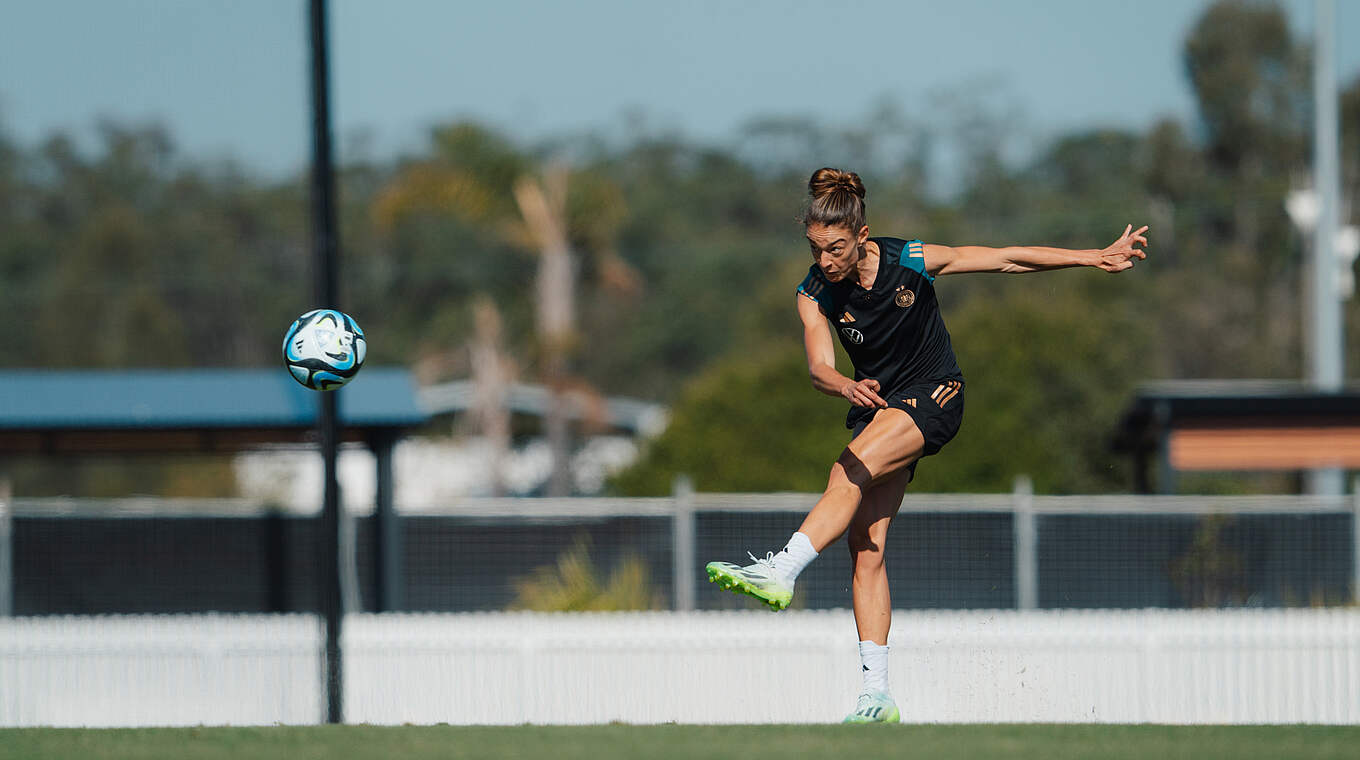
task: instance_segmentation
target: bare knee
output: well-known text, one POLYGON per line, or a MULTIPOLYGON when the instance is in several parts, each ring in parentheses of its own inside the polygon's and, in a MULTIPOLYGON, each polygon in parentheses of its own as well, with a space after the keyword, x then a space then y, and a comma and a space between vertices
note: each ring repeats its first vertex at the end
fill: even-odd
POLYGON ((859 577, 869 577, 876 576, 885 571, 883 545, 876 545, 866 535, 863 545, 858 548, 851 541, 851 552, 854 576, 859 577))
POLYGON ((856 502, 861 501, 863 493, 862 484, 856 481, 847 471, 840 461, 832 465, 826 490, 827 493, 838 493, 853 497, 856 502))
POLYGON ((853 560, 861 551, 872 550, 876 548, 871 533, 870 524, 864 520, 862 515, 857 515, 848 527, 846 533, 847 545, 853 560))
POLYGON ((877 541, 869 525, 852 523, 846 535, 848 547, 851 555, 852 562, 858 574, 861 565, 868 569, 872 569, 876 566, 881 566, 883 562, 883 542, 880 537, 877 541))
POLYGON ((859 489, 866 488, 884 473, 871 467, 847 447, 838 458, 832 468, 832 481, 839 480, 853 485, 859 489))

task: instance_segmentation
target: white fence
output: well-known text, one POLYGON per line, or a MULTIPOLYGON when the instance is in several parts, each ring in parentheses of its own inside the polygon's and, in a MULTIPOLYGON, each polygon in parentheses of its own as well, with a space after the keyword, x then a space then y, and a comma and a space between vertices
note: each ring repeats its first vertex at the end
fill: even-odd
POLYGON ((315 723, 324 711, 320 686, 321 620, 311 615, 178 615, 174 616, 49 617, 0 619, 0 726, 104 726, 315 723))
MULTIPOLYGON (((859 684, 853 620, 847 611, 769 613, 752 611, 680 613, 361 615, 347 617, 345 629, 345 715, 348 722, 478 724, 635 722, 744 723, 837 721, 851 706, 859 684)), ((1360 723, 1360 609, 1321 610, 896 612, 891 645, 892 686, 907 722, 1360 723)), ((319 621, 309 616, 205 616, 0 619, 0 726, 61 725, 81 726, 312 723, 322 719, 319 621)))

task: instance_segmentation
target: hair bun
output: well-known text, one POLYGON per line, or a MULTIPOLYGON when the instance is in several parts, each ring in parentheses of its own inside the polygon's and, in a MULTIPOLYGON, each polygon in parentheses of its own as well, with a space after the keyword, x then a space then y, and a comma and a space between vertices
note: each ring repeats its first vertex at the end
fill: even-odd
POLYGON ((862 200, 865 198, 866 192, 860 177, 854 172, 843 171, 828 167, 815 171, 808 183, 809 195, 815 199, 821 198, 834 192, 848 192, 862 200))
POLYGON ((849 228, 855 235, 866 225, 865 189, 860 177, 855 173, 827 167, 816 171, 809 180, 808 187, 810 198, 802 219, 805 225, 819 224, 834 227, 839 226, 849 228))

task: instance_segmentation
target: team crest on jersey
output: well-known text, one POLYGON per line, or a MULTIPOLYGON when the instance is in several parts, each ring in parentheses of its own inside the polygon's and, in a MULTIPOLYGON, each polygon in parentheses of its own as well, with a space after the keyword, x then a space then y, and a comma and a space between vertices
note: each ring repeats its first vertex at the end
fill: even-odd
POLYGON ((855 328, 847 327, 842 327, 841 330, 844 336, 853 344, 857 345, 862 343, 864 339, 863 334, 855 328))
POLYGON ((894 301, 898 307, 905 308, 909 307, 915 302, 915 293, 904 285, 898 287, 895 293, 894 301))

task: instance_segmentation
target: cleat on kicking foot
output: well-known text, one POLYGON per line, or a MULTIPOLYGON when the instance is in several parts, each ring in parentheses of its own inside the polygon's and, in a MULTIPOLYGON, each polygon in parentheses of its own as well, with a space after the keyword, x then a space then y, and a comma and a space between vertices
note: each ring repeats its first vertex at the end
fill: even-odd
POLYGON ((854 711, 844 719, 843 723, 900 723, 900 713, 893 699, 886 693, 878 691, 869 690, 860 694, 854 711))
POLYGON ((794 583, 784 579, 774 568, 774 553, 769 553, 766 558, 760 559, 748 553, 754 563, 743 567, 728 562, 711 562, 707 564, 706 571, 710 582, 715 582, 723 589, 752 596, 768 605, 773 610, 782 610, 788 607, 791 601, 794 583))

